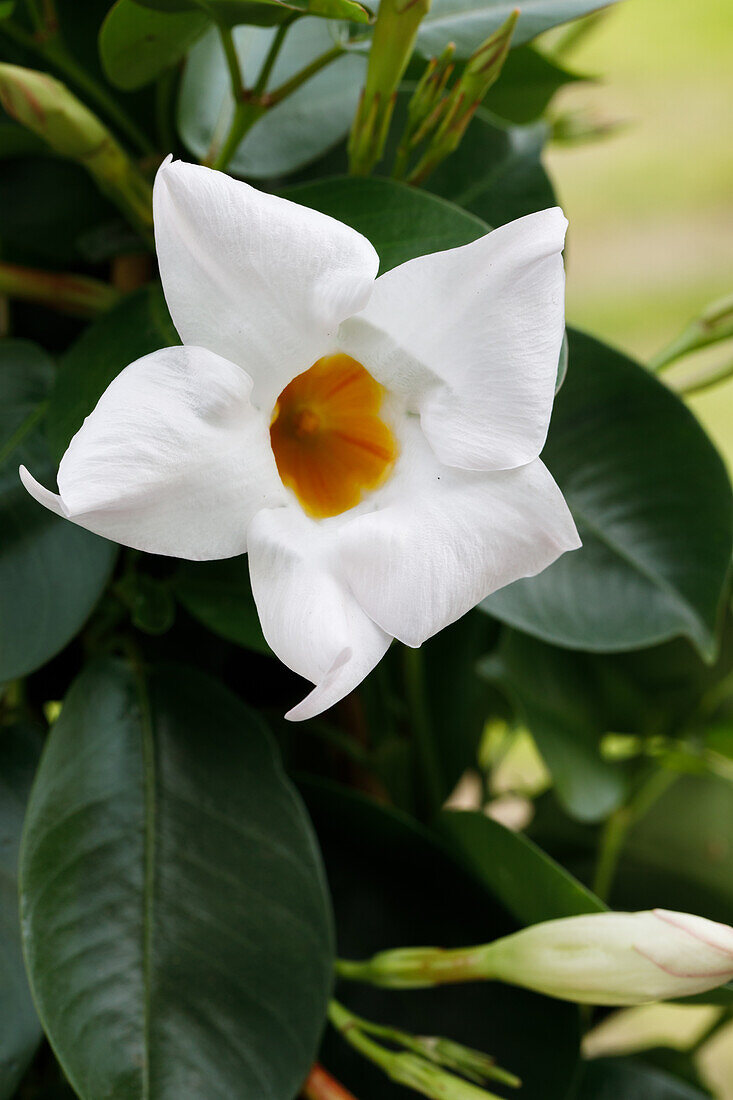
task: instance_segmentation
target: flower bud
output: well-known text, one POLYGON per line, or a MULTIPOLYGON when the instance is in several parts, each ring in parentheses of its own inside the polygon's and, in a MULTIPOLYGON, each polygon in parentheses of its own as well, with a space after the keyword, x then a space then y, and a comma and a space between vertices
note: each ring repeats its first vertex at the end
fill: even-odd
POLYGON ((601 1005, 630 1005, 687 996, 713 989, 733 978, 733 928, 697 916, 658 909, 635 913, 600 913, 542 922, 488 945, 483 960, 484 976, 523 986, 564 1000, 601 1005))
POLYGON ((58 154, 82 164, 93 177, 102 191, 120 206, 145 234, 152 224, 152 192, 149 184, 103 122, 62 83, 46 73, 0 62, 0 101, 7 114, 39 136, 58 154))

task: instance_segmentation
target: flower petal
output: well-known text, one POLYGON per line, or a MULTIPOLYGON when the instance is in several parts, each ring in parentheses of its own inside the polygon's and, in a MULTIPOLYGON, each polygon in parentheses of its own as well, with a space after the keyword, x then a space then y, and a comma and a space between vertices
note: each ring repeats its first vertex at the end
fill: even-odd
POLYGON ((254 378, 253 401, 269 412, 284 386, 329 350, 340 322, 367 304, 378 268, 378 256, 369 242, 356 231, 323 214, 253 188, 222 173, 182 162, 165 162, 158 173, 153 194, 157 250, 164 289, 174 323, 184 343, 203 346, 246 368, 254 378))
POLYGON ((539 455, 547 434, 564 327, 564 276, 562 250, 567 222, 558 207, 518 219, 465 246, 411 260, 378 278, 367 308, 341 326, 338 346, 361 362, 386 387, 405 396, 411 410, 420 412, 423 429, 441 461, 468 469, 501 470, 525 464, 539 455))
POLYGON ((392 640, 362 610, 334 570, 333 554, 335 541, 329 529, 307 518, 297 506, 259 512, 249 528, 248 549, 252 589, 266 640, 281 660, 297 673, 316 684, 315 689, 285 716, 292 720, 302 720, 321 713, 351 692, 382 658, 392 640))
POLYGON ((251 378, 240 368, 203 348, 175 347, 156 352, 131 364, 113 381, 70 444, 60 464, 58 476, 59 495, 48 492, 25 472, 20 472, 27 490, 42 504, 95 533, 140 550, 195 560, 223 558, 244 552, 247 527, 253 515, 263 507, 277 505, 286 499, 269 444, 269 427, 266 417, 250 405, 251 378))
POLYGON ((342 573, 360 604, 381 628, 412 647, 418 645, 469 610, 490 593, 517 579, 539 573, 565 551, 579 547, 580 541, 563 496, 540 459, 514 470, 485 473, 442 466, 436 459, 415 423, 403 434, 403 454, 392 478, 379 493, 379 507, 342 525, 339 534, 342 573))

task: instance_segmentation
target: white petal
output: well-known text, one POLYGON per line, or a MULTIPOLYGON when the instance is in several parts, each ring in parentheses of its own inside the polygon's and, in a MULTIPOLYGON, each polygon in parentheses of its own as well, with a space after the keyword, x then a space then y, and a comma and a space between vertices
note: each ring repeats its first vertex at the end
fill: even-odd
POLYGON ((378 268, 378 258, 371 244, 356 231, 323 214, 278 197, 257 190, 222 173, 191 164, 166 162, 158 172, 154 192, 154 213, 157 249, 164 290, 174 323, 184 343, 203 346, 246 368, 254 378, 253 402, 269 411, 286 383, 332 349, 332 340, 340 322, 367 304, 378 268))
POLYGON ((269 445, 269 427, 265 416, 250 404, 251 379, 239 367, 202 348, 176 347, 155 352, 131 364, 112 382, 69 445, 58 472, 59 495, 50 493, 26 474, 21 476, 28 491, 47 507, 95 533, 140 550, 194 560, 222 558, 242 553, 246 548, 246 529, 253 515, 263 507, 277 505, 286 498, 269 445))
POLYGON ((539 455, 547 434, 564 326, 564 269, 561 255, 567 223, 558 207, 518 219, 468 245, 411 260, 378 278, 368 306, 357 316, 345 322, 339 333, 339 346, 359 360, 388 388, 405 396, 412 411, 420 411, 422 426, 438 457, 447 464, 470 469, 501 470, 525 464, 539 455))
POLYGON ((392 640, 362 610, 334 570, 335 541, 332 531, 308 519, 296 506, 259 512, 249 528, 248 549, 252 588, 266 641, 287 666, 317 685, 309 695, 285 716, 292 720, 302 720, 321 713, 351 692, 382 658, 392 640))
POLYGON ((434 456, 414 421, 410 432, 402 432, 403 453, 393 476, 377 496, 379 507, 342 525, 339 531, 343 574, 362 607, 386 632, 415 647, 459 617, 496 589, 516 580, 540 572, 565 551, 581 545, 575 526, 560 490, 540 459, 511 471, 477 472, 442 466, 434 456))

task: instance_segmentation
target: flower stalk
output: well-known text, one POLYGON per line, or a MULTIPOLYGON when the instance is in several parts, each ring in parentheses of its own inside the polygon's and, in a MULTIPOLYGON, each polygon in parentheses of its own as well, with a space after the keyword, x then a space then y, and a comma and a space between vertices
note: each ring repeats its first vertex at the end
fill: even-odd
MULTIPOLYGON (((491 87, 499 77, 511 45, 511 41, 520 12, 516 8, 502 26, 483 43, 469 59, 463 72, 442 104, 440 111, 434 111, 435 128, 423 155, 413 170, 407 176, 408 183, 419 185, 449 156, 457 149, 476 110, 491 87)), ((424 127, 410 138, 412 147, 427 133, 429 127, 424 127)), ((403 167, 402 158, 399 167, 403 167)))
POLYGON ((83 317, 93 317, 109 309, 119 301, 121 295, 113 286, 100 280, 74 274, 42 271, 0 261, 0 293, 12 298, 40 303, 60 311, 83 317))
POLYGON ((707 306, 698 317, 688 324, 680 334, 649 363, 650 369, 656 372, 664 371, 675 362, 681 358, 711 345, 733 337, 733 293, 707 306))
POLYGON ((409 948, 383 952, 364 962, 345 961, 337 963, 338 976, 392 988, 412 988, 469 981, 498 980, 576 1003, 622 1006, 689 996, 713 989, 733 978, 733 928, 695 916, 659 910, 636 913, 598 913, 542 922, 488 944, 463 949, 409 948))
POLYGON ((302 1100, 357 1100, 353 1095, 320 1065, 316 1063, 312 1068, 301 1091, 302 1100))
MULTIPOLYGON (((347 1042, 364 1057, 376 1065, 392 1080, 435 1100, 500 1100, 494 1094, 451 1071, 436 1053, 442 1040, 423 1040, 397 1030, 370 1023, 353 1014, 337 1001, 331 1001, 328 1012, 329 1020, 347 1042), (375 1033, 402 1049, 392 1050, 371 1038, 375 1033)), ((497 1068, 490 1059, 486 1059, 486 1067, 493 1078, 507 1084, 518 1084, 517 1078, 497 1068)), ((449 1044, 454 1058, 456 1049, 465 1052, 475 1080, 477 1075, 476 1053, 456 1044, 449 1044)), ((479 1081, 489 1079, 486 1073, 479 1081)))
POLYGON ((137 166, 100 119, 83 104, 63 83, 44 73, 0 62, 0 101, 7 113, 42 139, 57 153, 82 165, 94 179, 98 187, 117 205, 146 240, 152 243, 152 188, 137 166))
POLYGON ((350 172, 355 175, 368 175, 381 158, 394 108, 398 88, 412 54, 420 24, 430 7, 430 0, 382 0, 377 14, 365 85, 350 134, 348 146, 350 172))

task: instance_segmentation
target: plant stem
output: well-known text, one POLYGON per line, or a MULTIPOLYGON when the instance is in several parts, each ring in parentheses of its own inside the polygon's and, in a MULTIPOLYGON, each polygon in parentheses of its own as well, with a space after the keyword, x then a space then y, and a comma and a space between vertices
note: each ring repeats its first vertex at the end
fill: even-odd
POLYGON ((69 273, 49 272, 7 263, 0 261, 0 293, 13 298, 37 302, 58 310, 85 317, 92 317, 112 307, 120 299, 120 294, 109 284, 96 279, 69 273))
POLYGON ((434 815, 441 808, 443 797, 440 764, 436 754, 435 745, 425 693, 425 681, 422 655, 420 650, 404 646, 403 651, 403 658, 405 689, 413 736, 414 747, 423 784, 423 793, 427 804, 428 816, 434 815))
POLYGON ((643 817, 657 800, 678 778, 677 773, 666 769, 655 769, 626 806, 620 807, 611 814, 605 824, 602 832, 593 884, 593 889, 599 899, 605 902, 608 901, 618 865, 619 858, 631 827, 643 817))
POLYGON ((265 97, 268 106, 274 106, 289 96, 313 76, 339 57, 345 52, 345 46, 339 42, 335 45, 265 97))
POLYGON ((42 57, 87 95, 116 126, 120 133, 125 135, 142 153, 149 154, 155 152, 152 143, 147 136, 118 104, 115 99, 95 78, 79 65, 66 48, 57 32, 43 40, 39 40, 8 19, 0 23, 0 32, 25 48, 38 54, 42 57))
POLYGON ((211 150, 207 159, 211 167, 217 170, 225 171, 244 137, 266 110, 261 104, 247 101, 236 104, 229 130, 222 146, 213 156, 211 150))
POLYGON ((346 1089, 321 1066, 317 1062, 312 1068, 301 1091, 304 1100, 355 1100, 352 1094, 346 1089))
POLYGON ((283 44, 288 30, 295 20, 300 17, 300 12, 293 12, 278 28, 268 53, 264 61, 253 90, 254 96, 259 96, 265 93, 270 76, 283 44))
POLYGON ((232 30, 219 24, 218 30, 229 73, 232 94, 236 103, 240 102, 246 95, 242 71, 237 53, 232 30))

